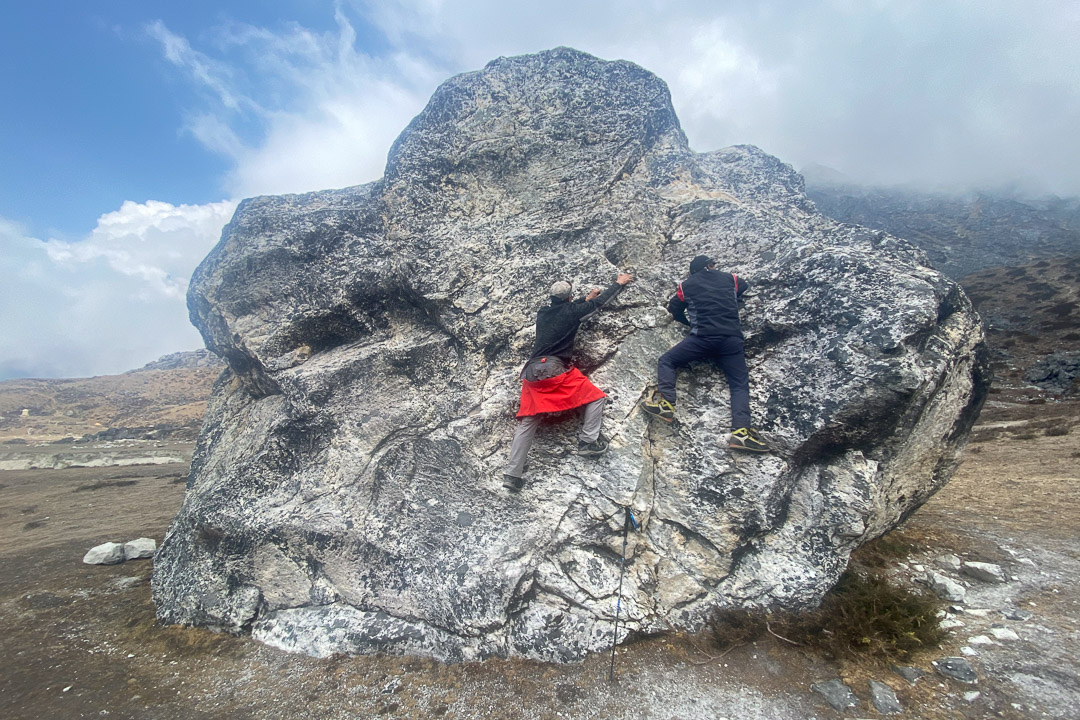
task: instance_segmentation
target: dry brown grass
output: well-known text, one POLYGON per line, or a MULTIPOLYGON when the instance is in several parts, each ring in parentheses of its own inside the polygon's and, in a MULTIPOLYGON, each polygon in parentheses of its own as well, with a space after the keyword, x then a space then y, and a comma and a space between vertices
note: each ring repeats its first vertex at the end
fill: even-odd
POLYGON ((745 644, 768 634, 790 643, 813 648, 829 659, 854 659, 862 657, 894 661, 906 661, 915 653, 938 646, 947 634, 940 628, 935 617, 941 603, 931 595, 894 585, 878 572, 849 569, 826 597, 819 609, 803 613, 767 612, 763 610, 729 609, 716 613, 710 623, 714 641, 721 647, 745 644))

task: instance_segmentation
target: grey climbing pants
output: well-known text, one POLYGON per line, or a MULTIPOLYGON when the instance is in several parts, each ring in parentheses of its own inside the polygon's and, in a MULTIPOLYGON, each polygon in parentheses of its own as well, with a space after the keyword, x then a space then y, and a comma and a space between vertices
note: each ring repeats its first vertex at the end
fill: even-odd
MULTIPOLYGON (((509 462, 503 473, 515 477, 522 477, 527 456, 533 442, 536 430, 540 423, 543 414, 524 417, 520 420, 511 445, 509 462)), ((603 418, 603 414, 606 398, 600 398, 584 406, 584 414, 581 427, 578 436, 579 442, 590 443, 596 440, 600 432, 603 418)))

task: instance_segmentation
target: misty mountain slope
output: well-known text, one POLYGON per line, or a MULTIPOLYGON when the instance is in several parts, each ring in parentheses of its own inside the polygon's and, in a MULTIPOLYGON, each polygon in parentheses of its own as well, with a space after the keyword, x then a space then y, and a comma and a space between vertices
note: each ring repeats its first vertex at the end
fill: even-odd
POLYGON ((914 243, 926 252, 935 267, 954 279, 988 268, 1027 264, 1044 258, 1080 255, 1080 198, 1052 198, 1028 199, 1004 193, 971 193, 950 195, 895 188, 865 187, 847 183, 837 174, 822 168, 811 167, 803 170, 807 193, 822 214, 838 221, 886 231, 914 243))
POLYGON ((1068 358, 1080 355, 1080 255, 1069 258, 1047 258, 1027 265, 991 268, 963 277, 960 282, 985 322, 995 375, 993 391, 999 396, 984 409, 984 421, 999 414, 994 408, 1002 401, 1026 401, 1056 394, 1050 387, 1039 387, 1028 376, 1032 369, 1052 357, 1068 358))

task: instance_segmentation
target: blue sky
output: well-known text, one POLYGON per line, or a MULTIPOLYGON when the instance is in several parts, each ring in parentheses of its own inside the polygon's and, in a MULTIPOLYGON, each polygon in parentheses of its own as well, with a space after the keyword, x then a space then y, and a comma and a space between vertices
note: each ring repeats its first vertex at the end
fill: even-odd
POLYGON ((294 21, 319 30, 334 29, 334 7, 307 1, 225 3, 204 1, 173 3, 138 0, 91 2, 80 0, 35 3, 8 3, 0 27, 0 81, 5 101, 0 106, 0 124, 5 139, 0 143, 0 166, 10 169, 0 175, 0 216, 25 224, 34 232, 78 237, 106 209, 118 209, 123 201, 168 198, 193 204, 223 199, 222 179, 229 169, 229 159, 209 151, 182 125, 187 110, 200 104, 204 90, 176 72, 147 28, 158 22, 177 34, 197 41, 222 26, 244 23, 276 29, 294 21))
POLYGON ((632 60, 664 78, 692 147, 702 152, 738 143, 753 143, 799 168, 816 161, 864 182, 957 188, 1020 184, 1035 191, 1080 195, 1080 50, 1080 3, 1067 0, 1037 2, 797 0, 705 1, 552 0, 534 4, 465 0, 315 0, 152 2, 145 0, 64 1, 6 4, 0 40, 0 377, 75 376, 125 371, 169 352, 201 346, 183 306, 187 280, 242 197, 353 185, 379 178, 390 144, 443 79, 479 67, 493 58, 567 45, 607 58, 632 60))

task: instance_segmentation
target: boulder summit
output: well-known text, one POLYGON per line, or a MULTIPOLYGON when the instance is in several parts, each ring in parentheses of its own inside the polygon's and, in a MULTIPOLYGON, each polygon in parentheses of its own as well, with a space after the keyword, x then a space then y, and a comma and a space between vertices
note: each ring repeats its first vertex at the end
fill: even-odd
POLYGON ((835 222, 818 213, 793 168, 749 145, 696 154, 688 146, 662 80, 635 65, 562 49, 504 59, 446 81, 393 145, 381 180, 352 188, 245 200, 191 281, 187 304, 207 346, 229 364, 215 386, 181 507, 156 558, 152 587, 160 620, 251 634, 265 643, 310 654, 392 652, 461 660, 503 655, 571 662, 612 642, 625 506, 632 508, 642 527, 629 535, 619 636, 700 628, 715 607, 813 607, 838 578, 854 548, 894 527, 948 481, 987 391, 988 367, 980 321, 958 285, 929 267, 921 251, 884 233, 835 222), (608 283, 624 268, 638 279, 580 331, 576 364, 610 395, 603 426, 612 448, 598 459, 574 455, 577 416, 556 417, 538 432, 521 494, 508 493, 501 485, 520 390, 518 375, 534 341, 533 321, 554 280, 569 280, 582 291, 608 283), (725 445, 730 421, 726 382, 717 369, 704 365, 679 375, 679 424, 650 423, 637 407, 655 385, 655 360, 685 334, 663 308, 698 253, 754 283, 742 312, 755 422, 777 450, 766 456, 736 455, 725 445))

